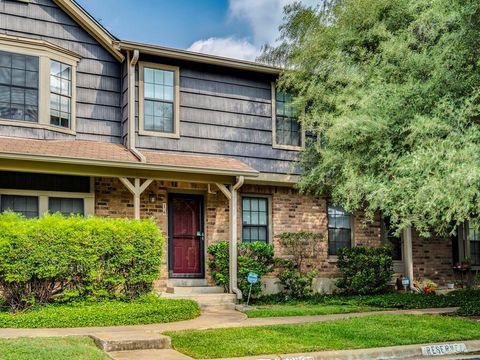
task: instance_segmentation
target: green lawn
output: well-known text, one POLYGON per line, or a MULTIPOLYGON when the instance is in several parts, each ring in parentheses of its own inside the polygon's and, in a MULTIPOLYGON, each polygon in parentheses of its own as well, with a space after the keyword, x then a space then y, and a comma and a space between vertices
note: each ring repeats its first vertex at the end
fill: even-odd
POLYGON ((357 305, 325 305, 321 304, 317 305, 309 304, 303 304, 291 305, 285 304, 287 305, 270 305, 258 306, 254 309, 245 312, 247 316, 251 318, 266 317, 302 316, 315 315, 322 315, 346 313, 371 311, 386 310, 385 308, 367 306, 357 305))
POLYGON ((36 308, 15 314, 4 311, 0 313, 0 328, 41 328, 66 327, 106 326, 163 323, 191 319, 200 315, 200 310, 198 304, 190 300, 164 299, 151 295, 131 302, 108 301, 93 303, 65 304, 54 304, 36 308))
POLYGON ((107 360, 111 358, 108 355, 96 347, 92 339, 85 337, 52 337, 50 338, 29 338, 7 339, 0 339, 0 359, 5 360, 96 360, 107 360))
POLYGON ((480 324, 459 318, 434 315, 398 315, 383 314, 359 318, 353 318, 317 323, 241 328, 220 329, 173 332, 165 333, 172 337, 173 345, 176 350, 195 358, 215 358, 303 352, 365 348, 445 341, 480 339, 480 324))

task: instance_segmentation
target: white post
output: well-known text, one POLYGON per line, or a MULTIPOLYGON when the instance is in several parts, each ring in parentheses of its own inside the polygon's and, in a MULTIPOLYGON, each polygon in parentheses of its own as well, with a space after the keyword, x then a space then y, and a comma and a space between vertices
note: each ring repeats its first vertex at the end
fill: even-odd
POLYGON ((229 256, 230 260, 229 267, 230 281, 229 288, 232 293, 235 286, 238 282, 237 281, 237 218, 236 214, 237 204, 237 192, 232 185, 231 192, 231 198, 229 202, 230 207, 229 211, 230 219, 229 218, 230 226, 230 237, 229 256))
POLYGON ((142 184, 140 184, 140 179, 135 177, 133 185, 128 178, 119 178, 120 180, 131 193, 132 193, 134 202, 134 218, 138 220, 140 219, 140 196, 152 182, 152 179, 148 179, 142 184))
POLYGON ((237 267, 237 215, 238 193, 238 189, 244 184, 244 177, 240 176, 236 184, 230 187, 230 191, 224 184, 216 183, 217 187, 222 191, 229 201, 229 235, 230 239, 229 246, 229 271, 230 277, 229 288, 229 292, 237 294, 237 299, 242 299, 242 291, 238 288, 237 267))
POLYGON ((412 229, 410 225, 403 230, 403 234, 404 252, 403 251, 405 269, 405 273, 408 278, 410 282, 410 288, 413 288, 413 262, 412 239, 412 229))

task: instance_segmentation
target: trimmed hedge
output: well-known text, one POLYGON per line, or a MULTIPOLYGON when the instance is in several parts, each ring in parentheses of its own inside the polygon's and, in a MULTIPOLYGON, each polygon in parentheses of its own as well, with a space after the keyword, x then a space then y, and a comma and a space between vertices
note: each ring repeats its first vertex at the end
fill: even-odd
POLYGON ((58 214, 44 216, 37 219, 26 219, 19 215, 11 213, 0 214, 0 290, 9 309, 24 309, 36 304, 44 304, 56 299, 62 301, 69 301, 81 298, 85 299, 98 298, 134 298, 151 290, 153 281, 159 277, 163 248, 163 239, 157 225, 151 220, 141 220, 111 219, 92 217, 64 217, 58 214))
POLYGON ((373 247, 356 246, 351 248, 342 248, 337 251, 338 258, 337 267, 341 273, 341 277, 335 284, 345 292, 351 294, 363 294, 361 295, 383 293, 387 292, 389 285, 388 285, 394 273, 393 269, 392 250, 389 246, 377 248, 373 247))
POLYGON ((60 328, 94 326, 110 326, 144 324, 163 323, 192 319, 200 315, 200 310, 198 304, 191 300, 164 299, 150 293, 130 302, 126 302, 115 300, 96 302, 90 302, 63 304, 56 303, 32 308, 24 312, 13 314, 6 312, 0 312, 0 328, 60 328))

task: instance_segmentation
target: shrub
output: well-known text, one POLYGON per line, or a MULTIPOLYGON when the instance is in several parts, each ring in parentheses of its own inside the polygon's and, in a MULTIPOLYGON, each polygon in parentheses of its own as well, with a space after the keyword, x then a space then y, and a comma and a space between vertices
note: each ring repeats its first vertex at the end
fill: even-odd
POLYGON ((68 301, 79 298, 117 297, 134 298, 151 290, 153 280, 158 278, 162 258, 163 240, 159 230, 152 220, 103 219, 94 217, 64 217, 60 215, 46 215, 37 219, 26 219, 14 213, 0 214, 0 289, 8 306, 13 309, 23 309, 32 305, 50 302, 54 299, 68 301))
POLYGON ((355 294, 372 294, 381 293, 387 291, 389 283, 393 275, 391 250, 388 246, 378 248, 357 246, 352 248, 343 248, 338 251, 338 259, 337 266, 341 273, 341 278, 337 281, 336 285, 341 289, 348 293, 355 294))
POLYGON ((283 286, 283 292, 287 297, 296 298, 303 298, 307 297, 313 293, 312 285, 314 279, 317 274, 316 267, 318 265, 315 258, 319 251, 320 244, 323 239, 323 235, 319 233, 309 232, 288 232, 280 235, 280 242, 286 254, 291 259, 278 259, 277 263, 280 269, 278 276, 280 284, 283 286))
POLYGON ((58 328, 94 326, 110 326, 161 323, 192 319, 200 315, 199 305, 193 300, 163 299, 156 295, 148 294, 129 302, 114 300, 108 300, 93 302, 77 302, 66 304, 55 303, 29 309, 21 313, 13 314, 6 312, 0 312, 0 328, 58 328))
POLYGON ((265 296, 255 299, 255 304, 261 305, 280 304, 296 305, 297 304, 322 305, 342 305, 369 306, 390 309, 417 309, 428 308, 451 307, 473 307, 472 303, 477 303, 480 296, 480 290, 458 290, 442 295, 419 293, 394 293, 371 295, 358 295, 336 294, 329 295, 315 294, 307 298, 301 300, 293 299, 287 299, 281 294, 276 294, 265 296))
MULTIPOLYGON (((249 272, 254 272, 258 274, 260 279, 264 275, 272 271, 274 267, 274 260, 273 247, 269 244, 258 242, 251 243, 238 243, 238 287, 245 295, 249 292, 250 285, 247 281, 247 276, 249 272)), ((211 275, 217 285, 222 286, 227 290, 229 285, 229 242, 223 241, 210 245, 208 249, 209 258, 208 263, 211 275)), ((261 286, 260 282, 252 286, 252 295, 255 296, 261 292, 261 286)))
POLYGON ((473 301, 470 301, 460 306, 457 312, 457 315, 464 316, 480 316, 480 302, 477 300, 473 301))

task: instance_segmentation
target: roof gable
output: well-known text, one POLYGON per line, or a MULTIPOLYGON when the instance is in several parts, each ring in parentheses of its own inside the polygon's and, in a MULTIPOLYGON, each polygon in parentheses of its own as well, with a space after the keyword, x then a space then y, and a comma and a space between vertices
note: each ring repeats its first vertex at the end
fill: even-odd
POLYGON ((58 6, 91 35, 120 62, 124 61, 124 56, 114 45, 114 43, 117 39, 104 28, 78 4, 72 0, 53 0, 58 6))

